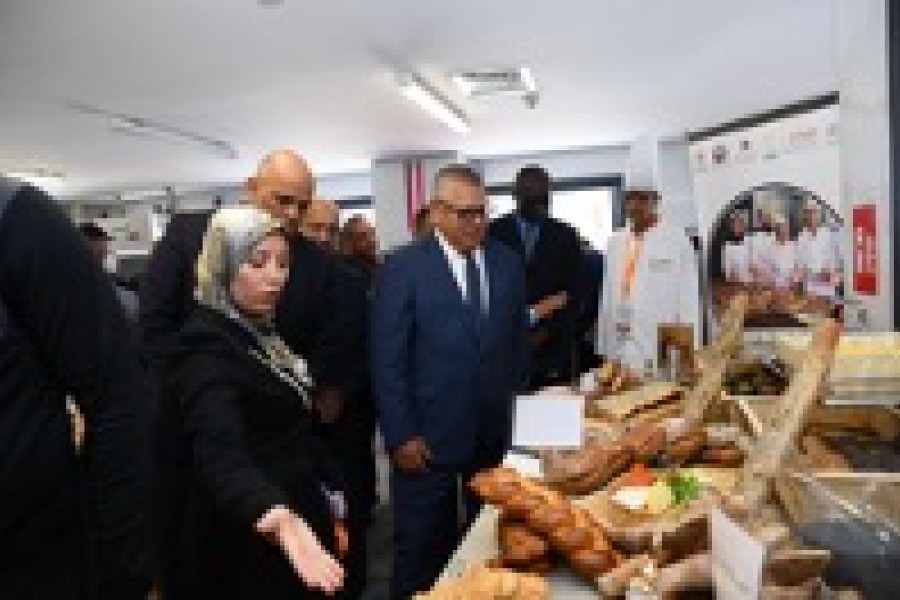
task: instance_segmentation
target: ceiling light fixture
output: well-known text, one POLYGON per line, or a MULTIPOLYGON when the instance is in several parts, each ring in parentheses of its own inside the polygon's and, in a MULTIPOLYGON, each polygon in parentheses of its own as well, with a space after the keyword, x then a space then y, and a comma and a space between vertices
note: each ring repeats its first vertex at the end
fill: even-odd
POLYGON ((397 75, 397 84, 401 93, 408 99, 456 132, 461 133, 466 133, 470 131, 471 127, 465 114, 416 73, 406 72, 397 75))
POLYGON ((55 189, 63 185, 65 177, 63 173, 49 170, 44 168, 35 168, 33 169, 23 169, 8 171, 4 173, 7 177, 31 184, 36 187, 50 191, 55 191, 55 189))
POLYGON ((540 98, 537 83, 532 71, 529 67, 493 67, 485 68, 469 69, 452 74, 451 79, 465 97, 481 100, 490 100, 505 96, 513 96, 521 98, 527 108, 536 108, 540 98))
POLYGON ((120 134, 138 138, 157 139, 183 143, 189 143, 203 148, 215 156, 227 159, 234 159, 238 157, 238 153, 235 147, 230 143, 159 122, 141 117, 130 115, 83 103, 72 102, 67 104, 68 108, 80 113, 104 120, 110 131, 120 134))

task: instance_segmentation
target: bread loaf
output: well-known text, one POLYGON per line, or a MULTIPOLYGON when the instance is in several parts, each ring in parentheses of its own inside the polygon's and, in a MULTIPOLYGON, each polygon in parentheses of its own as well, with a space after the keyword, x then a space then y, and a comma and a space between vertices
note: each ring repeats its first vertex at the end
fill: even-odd
MULTIPOLYGON (((620 562, 621 558, 611 545, 603 532, 587 511, 574 505, 558 493, 534 481, 519 476, 518 484, 519 492, 506 498, 504 502, 492 502, 487 495, 481 497, 502 509, 505 519, 514 519, 525 524, 532 534, 539 535, 570 564, 575 572, 592 581, 598 576, 613 568, 620 562)), ((495 476, 499 481, 509 482, 509 472, 495 470, 479 473, 470 484, 474 492, 480 495, 481 491, 496 492, 499 482, 491 480, 495 476)), ((508 537, 500 542, 502 552, 507 542, 523 542, 527 536, 515 530, 502 533, 508 537)), ((537 551, 538 546, 534 543, 530 549, 537 551)), ((525 553, 516 557, 525 559, 525 553)), ((529 553, 528 558, 533 559, 535 555, 529 553)))
POLYGON ((642 423, 630 430, 620 439, 620 443, 630 450, 634 459, 639 462, 648 462, 659 454, 664 450, 666 443, 666 433, 664 428, 652 423, 642 423))
POLYGON ((413 597, 418 600, 471 600, 476 598, 480 600, 548 600, 550 596, 549 586, 543 578, 535 575, 517 573, 510 570, 481 566, 471 567, 458 578, 439 581, 430 591, 417 594, 413 597))
POLYGON ((682 465, 698 458, 701 456, 707 441, 707 434, 703 429, 697 428, 687 432, 668 444, 666 449, 666 453, 670 461, 677 465, 682 465))

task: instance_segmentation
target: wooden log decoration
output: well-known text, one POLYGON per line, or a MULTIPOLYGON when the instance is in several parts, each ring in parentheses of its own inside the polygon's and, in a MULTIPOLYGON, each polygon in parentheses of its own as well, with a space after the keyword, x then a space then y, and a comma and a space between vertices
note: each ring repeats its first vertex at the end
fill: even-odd
POLYGON ((710 345, 699 354, 697 364, 700 374, 698 382, 686 395, 683 401, 683 416, 688 427, 696 426, 700 424, 708 407, 720 395, 729 362, 736 356, 740 349, 744 322, 749 305, 749 296, 745 293, 739 293, 732 298, 729 307, 722 318, 720 332, 710 345))
POLYGON ((770 482, 780 469, 790 449, 794 448, 809 411, 821 395, 825 386, 841 331, 839 323, 829 319, 822 322, 816 329, 809 347, 785 394, 781 405, 756 440, 740 477, 738 492, 747 507, 753 509, 761 505, 768 493, 770 482))
POLYGON ((728 307, 719 322, 720 326, 718 334, 707 347, 698 353, 698 365, 702 370, 708 362, 724 355, 733 356, 740 350, 745 319, 750 305, 749 296, 745 291, 732 296, 728 307))

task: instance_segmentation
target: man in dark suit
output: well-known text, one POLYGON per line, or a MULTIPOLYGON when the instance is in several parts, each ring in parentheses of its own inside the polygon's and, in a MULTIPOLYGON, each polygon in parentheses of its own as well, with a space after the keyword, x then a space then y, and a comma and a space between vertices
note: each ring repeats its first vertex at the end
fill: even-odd
POLYGON ((577 343, 580 284, 583 257, 577 233, 572 227, 549 216, 551 184, 549 174, 542 167, 531 165, 519 170, 513 189, 518 210, 491 223, 488 236, 515 250, 525 268, 531 328, 529 336, 532 354, 530 381, 531 389, 570 382, 574 376, 573 360, 577 343))
MULTIPOLYGON (((372 283, 369 273, 347 255, 338 258, 337 287, 340 291, 336 312, 341 320, 342 347, 348 349, 342 364, 342 387, 347 404, 341 415, 334 423, 323 427, 326 443, 333 456, 337 457, 346 476, 349 508, 348 531, 351 543, 348 555, 345 561, 346 575, 342 598, 352 599, 360 597, 365 586, 367 566, 367 531, 375 501, 376 471, 373 444, 375 429, 375 410, 371 391, 367 347, 370 287, 372 283)), ((303 235, 328 253, 334 255, 338 252, 340 231, 338 206, 334 202, 315 198, 304 213, 301 228, 303 235)))
MULTIPOLYGON (((313 243, 299 235, 300 218, 312 199, 314 188, 313 176, 306 162, 297 154, 288 150, 278 150, 261 160, 255 175, 246 181, 247 201, 283 220, 292 234, 290 274, 277 313, 276 328, 283 339, 296 353, 307 359, 317 385, 314 401, 322 421, 330 423, 337 420, 343 407, 342 370, 348 336, 342 332, 343 323, 339 313, 336 267, 330 256, 313 243)), ((196 262, 212 212, 175 215, 155 249, 140 289, 139 320, 143 355, 155 388, 157 419, 168 422, 179 419, 177 408, 165 400, 169 397, 163 386, 175 337, 196 305, 193 295, 196 262)), ((181 455, 180 440, 158 439, 157 446, 162 498, 158 502, 164 518, 180 513, 178 507, 168 504, 180 502, 178 489, 182 466, 178 464, 181 455)), ((164 572, 163 584, 177 598, 179 582, 164 572)), ((161 524, 162 529, 183 527, 178 522, 161 524)), ((163 546, 161 560, 165 569, 167 550, 163 546)), ((158 428, 170 431, 177 426, 158 428)))
POLYGON ((401 599, 431 586, 460 540, 462 532, 480 507, 464 486, 476 471, 499 464, 510 444, 513 397, 524 386, 527 322, 524 275, 520 260, 504 245, 486 240, 486 198, 479 175, 464 165, 444 167, 436 176, 430 214, 436 229, 434 235, 401 248, 388 257, 380 270, 376 286, 370 336, 373 383, 382 432, 392 459, 391 483, 395 542, 393 594, 401 599), (458 501, 461 495, 465 500, 462 512, 458 501))
POLYGON ((588 240, 580 239, 580 243, 583 254, 581 273, 579 278, 580 292, 580 301, 577 320, 577 344, 578 350, 577 375, 595 368, 600 360, 594 350, 596 335, 594 329, 598 319, 600 306, 600 291, 602 287, 605 265, 605 258, 602 252, 593 248, 588 240))

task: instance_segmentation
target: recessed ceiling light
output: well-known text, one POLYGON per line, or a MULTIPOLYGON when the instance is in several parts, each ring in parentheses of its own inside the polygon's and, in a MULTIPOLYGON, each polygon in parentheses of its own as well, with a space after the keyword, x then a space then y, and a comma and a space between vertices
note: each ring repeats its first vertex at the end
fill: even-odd
POLYGON ((532 70, 527 67, 517 67, 513 68, 490 68, 470 69, 452 74, 452 80, 464 95, 471 97, 487 97, 506 94, 523 96, 537 92, 537 85, 532 70))

